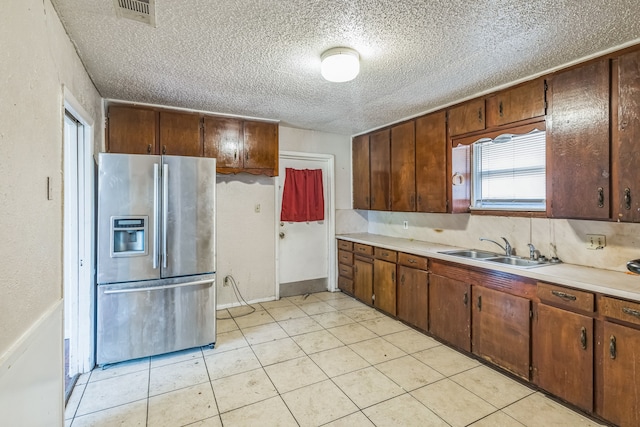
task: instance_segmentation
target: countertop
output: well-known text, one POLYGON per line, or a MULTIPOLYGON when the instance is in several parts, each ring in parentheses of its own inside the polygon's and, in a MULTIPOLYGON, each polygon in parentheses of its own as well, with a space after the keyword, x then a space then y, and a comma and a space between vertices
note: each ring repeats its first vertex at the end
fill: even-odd
POLYGON ((522 268, 439 253, 443 251, 462 249, 469 249, 428 242, 366 233, 336 235, 336 238, 407 253, 498 271, 509 273, 538 280, 567 286, 583 290, 605 294, 634 301, 640 302, 640 275, 563 263, 538 266, 531 268, 522 268))

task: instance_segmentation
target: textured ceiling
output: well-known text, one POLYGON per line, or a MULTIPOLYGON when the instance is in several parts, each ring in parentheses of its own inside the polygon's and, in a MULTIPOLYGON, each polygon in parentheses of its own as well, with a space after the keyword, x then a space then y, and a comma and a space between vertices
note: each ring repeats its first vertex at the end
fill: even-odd
POLYGON ((288 0, 156 0, 156 28, 130 20, 117 18, 111 0, 51 0, 102 97, 276 120, 290 126, 350 135, 381 126, 531 76, 575 60, 640 38, 640 0, 540 0, 518 1, 496 0, 288 0), (329 83, 320 76, 320 54, 327 49, 343 45, 358 50, 361 56, 361 74, 348 83, 329 83))

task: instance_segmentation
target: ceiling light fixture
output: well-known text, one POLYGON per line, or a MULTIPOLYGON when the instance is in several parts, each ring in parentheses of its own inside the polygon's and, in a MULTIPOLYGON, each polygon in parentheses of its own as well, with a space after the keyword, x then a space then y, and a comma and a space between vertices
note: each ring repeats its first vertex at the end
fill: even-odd
POLYGON ((359 64, 359 53, 352 49, 341 47, 326 50, 321 56, 321 75, 327 80, 333 82, 344 82, 352 80, 358 75, 360 67, 359 64))

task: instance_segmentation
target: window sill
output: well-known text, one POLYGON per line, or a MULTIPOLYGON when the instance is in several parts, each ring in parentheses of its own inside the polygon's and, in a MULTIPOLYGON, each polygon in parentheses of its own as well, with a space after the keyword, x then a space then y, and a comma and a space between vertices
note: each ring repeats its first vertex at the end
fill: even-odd
POLYGON ((484 209, 470 208, 470 213, 473 215, 496 216, 513 217, 540 218, 547 218, 546 211, 536 211, 512 210, 490 209, 484 209))

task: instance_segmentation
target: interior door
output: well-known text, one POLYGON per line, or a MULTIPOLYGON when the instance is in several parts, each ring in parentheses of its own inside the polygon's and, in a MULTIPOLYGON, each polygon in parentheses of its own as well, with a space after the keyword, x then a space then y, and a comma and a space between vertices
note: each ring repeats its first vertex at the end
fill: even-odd
POLYGON ((329 285, 329 238, 328 217, 330 213, 328 208, 329 170, 327 159, 307 158, 294 158, 287 156, 281 156, 279 160, 279 174, 280 178, 278 192, 278 215, 280 240, 279 245, 279 285, 301 283, 300 287, 304 286, 303 282, 320 279, 325 279, 325 290, 329 285), (280 222, 280 216, 282 201, 282 196, 286 174, 286 168, 303 169, 321 169, 323 179, 324 209, 325 207, 324 221, 302 222, 280 222))
POLYGON ((173 156, 163 156, 162 177, 162 228, 161 232, 162 276, 164 278, 215 272, 215 215, 216 159, 206 158, 173 156))

